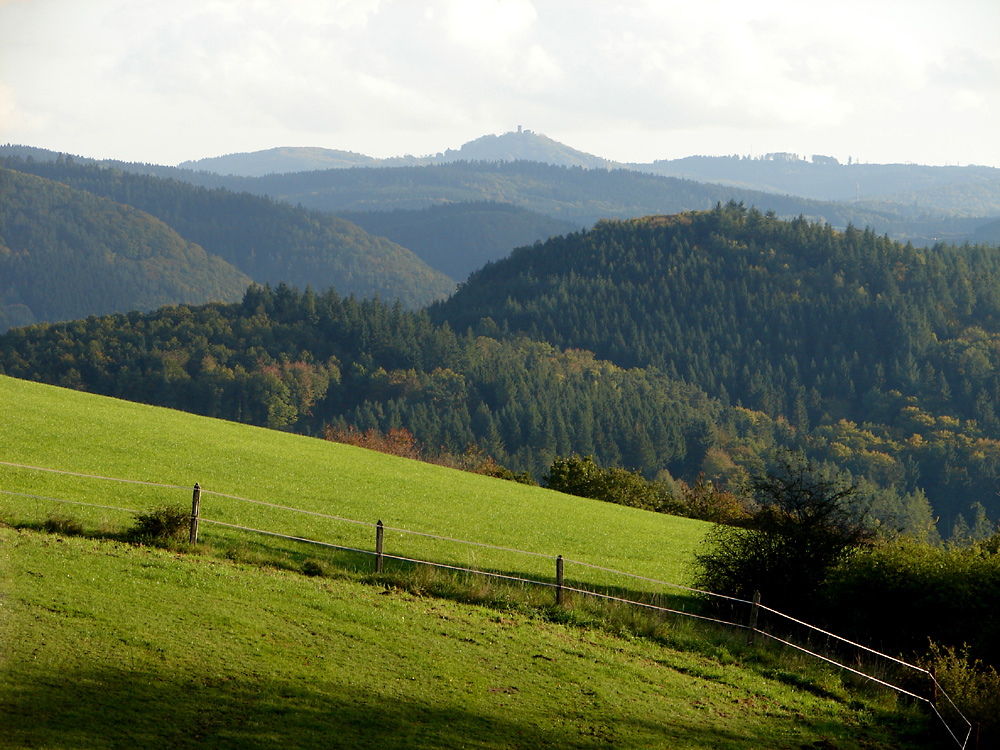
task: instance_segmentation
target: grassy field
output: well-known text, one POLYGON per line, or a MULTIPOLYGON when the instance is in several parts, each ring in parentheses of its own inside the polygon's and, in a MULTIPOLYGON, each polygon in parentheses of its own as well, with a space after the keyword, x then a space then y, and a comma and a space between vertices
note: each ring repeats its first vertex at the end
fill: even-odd
MULTIPOLYGON (((622 507, 375 453, 348 446, 0 377, 0 461, 185 487, 172 490, 43 473, 0 465, 0 490, 140 510, 168 501, 190 508, 191 488, 196 481, 206 490, 372 523, 382 519, 386 526, 532 552, 550 557, 515 554, 392 532, 386 533, 385 552, 391 554, 500 570, 540 578, 553 578, 557 556, 675 583, 685 583, 692 555, 708 526, 702 522, 622 507)), ((373 551, 374 527, 300 515, 208 494, 201 499, 203 517, 373 551)), ((51 512, 70 513, 91 528, 126 525, 132 521, 127 514, 7 496, 0 496, 12 521, 42 520, 51 512)), ((277 540, 236 534, 222 527, 202 524, 200 537, 212 542, 281 545, 277 540)), ((629 587, 650 587, 648 583, 608 576, 567 562, 567 582, 584 580, 629 587)))
MULTIPOLYGON (((169 550, 124 544, 108 533, 129 525, 131 514, 28 497, 32 495, 138 510, 167 501, 189 506, 193 481, 212 491, 397 527, 566 558, 681 583, 706 524, 566 496, 293 435, 256 429, 0 377, 0 462, 175 485, 177 490, 0 466, 0 746, 63 748, 168 747, 599 748, 916 748, 929 731, 926 717, 890 697, 845 687, 841 673, 744 644, 743 635, 705 634, 689 620, 661 622, 647 639, 587 626, 583 610, 542 605, 478 606, 423 595, 396 586, 363 584, 372 558, 333 553, 322 558, 327 577, 308 577, 292 569, 242 562, 265 548, 294 560, 323 557, 318 549, 205 524, 203 548, 169 550), (54 513, 78 519, 89 535, 46 534, 29 529, 54 513)), ((337 522, 205 494, 203 516, 371 550, 372 526, 337 522)), ((551 559, 388 532, 387 552, 551 577, 551 559)), ((596 576, 611 585, 658 590, 651 582, 615 578, 569 563, 566 576, 596 576)))
POLYGON ((542 617, 419 597, 397 590, 104 541, 0 528, 3 593, 0 626, 5 644, 0 679, 0 742, 4 747, 89 748, 135 747, 344 748, 901 748, 925 725, 913 710, 885 714, 881 704, 847 697, 836 674, 817 673, 814 683, 752 663, 734 647, 703 645, 700 651, 680 651, 649 639, 623 638, 542 617))

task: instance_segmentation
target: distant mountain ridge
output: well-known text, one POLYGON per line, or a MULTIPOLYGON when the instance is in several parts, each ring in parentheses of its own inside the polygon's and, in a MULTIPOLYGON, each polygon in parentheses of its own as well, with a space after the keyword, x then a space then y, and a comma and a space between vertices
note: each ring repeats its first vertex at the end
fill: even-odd
POLYGON ((868 201, 877 198, 961 210, 962 202, 955 194, 955 186, 962 186, 962 190, 989 195, 984 206, 979 206, 980 216, 1000 212, 1000 169, 983 166, 932 166, 913 164, 893 164, 841 163, 834 157, 815 155, 807 158, 791 153, 772 153, 755 158, 736 156, 693 156, 680 159, 655 161, 651 164, 633 164, 629 167, 661 175, 769 192, 785 193, 823 201, 868 201), (950 192, 947 204, 932 192, 942 190, 950 192))
MULTIPOLYGON (((618 164, 573 149, 543 135, 524 130, 486 136, 433 156, 378 159, 345 151, 285 148, 184 163, 186 168, 104 161, 99 164, 138 174, 177 179, 204 187, 253 193, 327 212, 381 212, 422 209, 445 204, 493 202, 518 206, 583 227, 603 218, 626 218, 704 208, 733 199, 789 218, 800 215, 841 228, 853 223, 919 246, 982 240, 976 230, 1000 218, 1000 170, 990 167, 936 167, 908 164, 882 165, 853 162, 845 164, 830 156, 777 153, 754 158, 695 156, 646 164, 618 164)), ((54 161, 61 155, 30 147, 0 145, 0 154, 41 161, 54 161)))
POLYGON ((312 147, 282 147, 253 152, 238 153, 182 162, 177 168, 226 175, 250 177, 330 169, 341 169, 357 167, 387 167, 420 166, 461 161, 531 161, 560 166, 591 168, 608 168, 614 166, 614 162, 575 149, 545 136, 519 127, 517 131, 508 132, 501 135, 486 135, 466 143, 456 150, 450 149, 435 155, 423 156, 401 156, 382 159, 347 151, 312 147))
POLYGON ((755 191, 793 195, 820 201, 888 201, 932 207, 968 216, 1000 216, 1000 169, 984 166, 933 166, 914 164, 873 164, 850 161, 844 164, 834 157, 816 154, 808 157, 782 151, 758 156, 698 156, 629 163, 621 163, 574 149, 545 135, 520 128, 500 135, 486 135, 439 154, 419 157, 404 156, 381 159, 350 152, 317 148, 283 148, 183 162, 178 167, 223 175, 258 176, 336 168, 421 166, 461 161, 533 161, 551 165, 592 169, 623 169, 755 191))
POLYGON ((211 172, 223 175, 233 175, 255 177, 271 174, 362 166, 377 166, 381 160, 352 152, 320 148, 300 147, 279 147, 261 151, 239 153, 187 161, 179 164, 177 168, 211 172))
POLYGON ((338 214, 374 235, 385 237, 411 250, 432 267, 457 281, 463 281, 474 271, 488 263, 503 258, 515 248, 579 230, 579 226, 522 207, 496 202, 464 202, 432 206, 421 210, 363 211, 338 214))

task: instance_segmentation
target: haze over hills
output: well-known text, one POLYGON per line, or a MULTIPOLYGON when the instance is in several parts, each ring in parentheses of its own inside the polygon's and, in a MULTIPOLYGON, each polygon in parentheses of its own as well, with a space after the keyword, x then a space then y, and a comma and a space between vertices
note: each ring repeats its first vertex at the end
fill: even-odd
POLYGON ((576 225, 512 204, 492 202, 464 202, 437 205, 418 210, 370 211, 343 212, 338 215, 357 224, 372 234, 385 237, 411 250, 432 267, 458 281, 464 281, 469 274, 490 262, 505 257, 512 249, 581 229, 576 225))
MULTIPOLYGON (((457 149, 430 156, 381 159, 335 150, 285 148, 186 163, 233 174, 163 166, 100 162, 126 171, 178 179, 206 187, 254 193, 329 212, 413 210, 446 203, 491 201, 518 205, 582 227, 602 218, 626 218, 704 208, 733 199, 789 218, 800 215, 841 228, 851 224, 923 246, 942 242, 962 242, 974 236, 977 229, 1000 216, 1000 170, 982 167, 931 167, 916 165, 841 164, 831 157, 770 154, 760 157, 697 157, 644 164, 617 164, 579 151, 530 130, 481 137, 457 149), (272 173, 258 177, 239 176, 266 171, 272 173)), ((0 153, 53 161, 59 155, 27 147, 7 146, 0 153)))
POLYGON ((222 175, 250 176, 366 166, 375 167, 419 166, 460 161, 531 161, 562 166, 592 168, 608 168, 616 165, 609 160, 579 151, 545 136, 519 127, 517 131, 508 132, 501 135, 488 134, 466 143, 458 149, 450 149, 438 154, 418 157, 410 155, 386 158, 377 158, 346 151, 305 147, 284 147, 255 152, 234 154, 183 162, 177 166, 182 169, 211 172, 222 175))
POLYGON ((629 166, 662 175, 752 189, 790 194, 823 201, 861 201, 877 198, 892 200, 895 195, 901 203, 918 202, 925 206, 959 208, 960 202, 954 199, 951 206, 942 206, 929 191, 945 188, 987 192, 992 198, 984 215, 1000 212, 1000 169, 980 166, 929 166, 914 164, 895 164, 841 163, 834 157, 815 155, 807 158, 793 153, 772 153, 755 158, 743 156, 693 156, 680 159, 655 161, 651 164, 634 164, 629 166), (917 200, 922 194, 926 200, 917 200))
POLYGON ((231 175, 255 177, 269 174, 364 166, 376 166, 380 163, 379 159, 351 152, 319 148, 297 147, 280 147, 262 151, 241 153, 182 162, 177 168, 216 173, 222 175, 231 175))
POLYGON ((439 154, 420 157, 406 156, 381 159, 340 151, 312 148, 284 148, 246 154, 237 154, 181 163, 180 167, 227 175, 262 176, 267 173, 284 173, 364 166, 379 167, 421 166, 459 161, 531 161, 560 166, 594 169, 624 169, 747 190, 792 195, 819 201, 853 202, 877 201, 968 217, 1000 216, 1000 169, 973 165, 936 167, 916 164, 868 164, 850 160, 845 164, 833 157, 820 155, 805 156, 784 152, 753 156, 692 156, 679 159, 623 164, 579 151, 539 133, 520 128, 516 131, 484 136, 439 154))

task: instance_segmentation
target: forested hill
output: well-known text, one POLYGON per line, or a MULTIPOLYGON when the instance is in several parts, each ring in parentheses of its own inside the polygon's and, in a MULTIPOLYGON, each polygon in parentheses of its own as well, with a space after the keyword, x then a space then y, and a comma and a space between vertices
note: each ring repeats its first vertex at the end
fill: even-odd
POLYGON ((368 297, 377 295, 389 300, 400 299, 406 307, 418 307, 449 294, 455 282, 428 266, 410 251, 384 238, 375 237, 345 220, 247 193, 198 187, 181 181, 128 172, 90 162, 79 163, 68 157, 52 161, 37 161, 10 157, 0 160, 0 164, 19 171, 39 175, 142 210, 160 219, 183 237, 202 246, 208 253, 217 255, 260 283, 286 283, 317 288, 335 287, 342 293, 368 297))
POLYGON ((547 344, 525 340, 506 341, 456 334, 447 326, 433 325, 425 312, 408 312, 380 301, 343 298, 331 289, 319 294, 279 285, 276 289, 251 286, 240 304, 171 307, 149 314, 134 313, 15 329, 0 337, 0 373, 263 426, 319 434, 330 424, 385 431, 405 427, 432 452, 440 448, 462 455, 471 444, 517 470, 530 470, 539 478, 557 456, 575 451, 597 456, 604 465, 628 465, 651 475, 668 468, 678 474, 696 476, 720 417, 720 407, 697 389, 674 382, 655 371, 625 371, 584 352, 558 352, 547 344))
POLYGON ((974 205, 979 216, 1000 214, 1000 169, 981 166, 932 166, 916 164, 870 164, 857 162, 842 164, 833 157, 814 155, 808 160, 792 153, 772 153, 755 158, 735 156, 694 156, 634 166, 652 173, 699 181, 728 184, 747 188, 792 194, 819 200, 842 201, 892 196, 901 204, 917 202, 924 208, 953 208, 968 216, 974 205))
MULTIPOLYGON (((452 298, 432 309, 432 317, 459 330, 522 333, 564 347, 581 347, 624 367, 655 366, 730 403, 743 405, 787 420, 802 434, 830 427, 860 434, 828 436, 834 443, 869 442, 870 466, 864 471, 912 487, 923 486, 943 500, 968 472, 956 468, 957 445, 907 453, 900 441, 944 439, 963 432, 969 440, 1000 438, 1000 421, 994 407, 1000 400, 1000 250, 984 246, 940 246, 919 250, 853 227, 842 233, 801 219, 789 222, 734 204, 706 212, 599 223, 593 230, 552 239, 540 247, 522 249, 474 274, 452 298)), ((997 514, 997 457, 982 455, 990 479, 975 489, 997 514)))
POLYGON ((14 326, 136 309, 148 310, 170 303, 203 302, 211 300, 230 301, 240 298, 251 279, 218 257, 208 255, 202 248, 183 239, 166 225, 148 214, 46 179, 0 168, 0 332, 14 326))
POLYGON ((824 219, 836 225, 895 222, 903 218, 895 214, 860 213, 850 206, 807 200, 618 169, 612 170, 558 166, 526 161, 507 162, 458 162, 426 166, 337 169, 249 178, 225 177, 188 172, 182 179, 222 184, 232 189, 262 194, 327 212, 418 209, 442 203, 488 201, 512 203, 581 226, 589 226, 603 218, 624 218, 705 208, 734 199, 773 209, 780 215, 806 215, 824 219))
POLYGON ((419 210, 365 211, 339 214, 372 234, 385 237, 411 250, 432 267, 457 281, 463 281, 473 272, 489 262, 505 257, 513 248, 532 244, 536 241, 578 230, 580 226, 558 220, 526 208, 495 202, 464 202, 439 205, 419 210))

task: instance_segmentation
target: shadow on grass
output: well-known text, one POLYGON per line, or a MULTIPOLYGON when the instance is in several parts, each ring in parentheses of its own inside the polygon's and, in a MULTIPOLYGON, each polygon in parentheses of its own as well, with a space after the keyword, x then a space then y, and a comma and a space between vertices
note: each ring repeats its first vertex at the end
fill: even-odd
MULTIPOLYGON (((520 718, 515 710, 487 715, 458 707, 432 705, 433 688, 428 701, 353 690, 342 684, 224 675, 179 677, 162 673, 97 668, 87 671, 44 675, 28 684, 8 685, 0 705, 0 731, 4 747, 145 748, 158 747, 279 748, 370 748, 422 750, 449 748, 552 748, 665 747, 746 749, 779 745, 791 747, 859 747, 857 743, 813 745, 817 737, 843 737, 852 733, 841 725, 817 726, 801 737, 796 726, 776 727, 756 722, 707 723, 679 719, 663 725, 649 719, 590 714, 574 705, 554 705, 547 712, 552 729, 537 727, 537 717, 520 718)), ((869 739, 863 747, 879 747, 869 739)))

